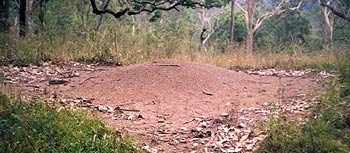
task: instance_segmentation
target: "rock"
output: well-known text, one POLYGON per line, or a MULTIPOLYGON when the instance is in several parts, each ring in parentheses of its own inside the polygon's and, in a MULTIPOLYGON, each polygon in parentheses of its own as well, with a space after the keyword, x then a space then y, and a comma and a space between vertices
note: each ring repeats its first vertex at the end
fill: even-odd
POLYGON ((82 101, 85 103, 92 103, 94 99, 93 98, 89 99, 84 99, 83 97, 82 101))
POLYGON ((145 152, 150 153, 157 153, 158 152, 157 149, 153 148, 152 148, 149 146, 143 146, 142 148, 145 152))
POLYGON ((139 119, 144 119, 146 118, 142 115, 140 114, 136 117, 139 119))
POLYGON ((207 126, 207 122, 202 122, 198 125, 202 128, 206 128, 207 126))
POLYGON ((204 128, 198 127, 191 129, 191 132, 198 132, 202 130, 204 128))
POLYGON ((127 118, 127 120, 132 120, 136 117, 133 115, 129 115, 127 118))
POLYGON ((245 124, 241 122, 238 126, 238 128, 246 128, 246 125, 245 124))
POLYGON ((267 107, 268 105, 269 107, 269 103, 265 102, 264 104, 263 102, 263 106, 267 107))
POLYGON ((105 106, 99 105, 97 107, 99 111, 104 112, 105 112, 109 109, 105 106))
POLYGON ((187 143, 187 140, 185 138, 181 138, 183 139, 179 140, 180 143, 187 143))
POLYGON ((225 151, 225 152, 230 153, 237 153, 242 151, 242 148, 231 148, 226 150, 225 151))
POLYGON ((255 144, 248 144, 246 145, 245 146, 248 151, 249 151, 253 149, 254 145, 255 144))
POLYGON ((191 139, 191 141, 197 141, 201 139, 199 138, 195 138, 191 139))
POLYGON ((219 116, 224 117, 228 117, 230 115, 227 113, 223 113, 219 116))
POLYGON ((109 106, 107 106, 107 112, 110 113, 114 113, 115 112, 113 107, 109 106))
POLYGON ((243 142, 248 139, 249 135, 249 134, 242 136, 240 140, 240 142, 243 142))
POLYGON ((186 131, 189 130, 185 127, 184 127, 179 128, 183 131, 186 131))

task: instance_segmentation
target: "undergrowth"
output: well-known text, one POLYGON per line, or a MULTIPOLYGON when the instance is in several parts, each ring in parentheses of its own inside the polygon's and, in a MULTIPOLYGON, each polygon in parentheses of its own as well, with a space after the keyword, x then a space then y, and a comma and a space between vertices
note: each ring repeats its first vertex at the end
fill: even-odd
POLYGON ((276 152, 320 152, 342 152, 346 153, 350 152, 350 84, 350 61, 348 60, 350 56, 345 56, 339 59, 338 64, 338 71, 340 72, 340 76, 335 78, 330 79, 327 83, 326 89, 327 93, 321 96, 319 103, 313 107, 310 114, 311 114, 308 120, 302 123, 298 123, 278 118, 271 118, 267 126, 267 138, 261 142, 260 147, 255 151, 259 153, 276 152))
POLYGON ((20 38, 13 34, 4 34, 0 35, 0 41, 5 43, 0 44, 0 65, 4 65, 11 64, 19 66, 25 66, 29 64, 38 64, 42 61, 73 61, 89 63, 104 62, 110 63, 131 64, 141 63, 163 59, 169 59, 190 62, 194 62, 210 64, 231 69, 246 69, 251 68, 255 69, 268 68, 301 69, 305 68, 330 69, 336 67, 337 55, 342 56, 342 53, 327 54, 323 51, 306 51, 301 48, 295 48, 294 52, 286 51, 275 52, 263 50, 258 50, 253 54, 246 54, 243 46, 232 49, 228 49, 225 51, 221 51, 213 47, 208 47, 208 51, 204 53, 199 52, 195 42, 190 43, 186 40, 172 39, 161 44, 152 44, 138 40, 147 40, 144 35, 139 35, 126 37, 123 41, 118 40, 112 35, 99 34, 89 37, 81 37, 76 35, 72 32, 62 32, 61 37, 53 37, 48 33, 43 33, 39 35, 30 34, 25 38, 20 38))
POLYGON ((133 146, 131 138, 121 138, 117 136, 98 119, 90 113, 63 109, 59 110, 40 101, 28 101, 14 100, 13 98, 9 98, 3 94, 0 94, 0 152, 115 152, 122 153, 141 152, 140 150, 133 146))

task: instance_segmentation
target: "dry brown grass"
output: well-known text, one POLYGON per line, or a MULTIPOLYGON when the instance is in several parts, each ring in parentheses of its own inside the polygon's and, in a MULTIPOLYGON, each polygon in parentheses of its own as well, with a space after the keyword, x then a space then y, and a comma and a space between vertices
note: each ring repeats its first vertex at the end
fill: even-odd
POLYGON ((0 40, 6 43, 0 47, 0 57, 2 64, 11 63, 19 65, 30 63, 36 63, 42 60, 65 61, 72 60, 82 62, 111 61, 127 64, 131 64, 142 63, 162 59, 168 59, 194 62, 210 64, 232 69, 245 69, 250 68, 254 69, 265 68, 290 68, 299 69, 307 67, 316 68, 324 68, 331 67, 337 60, 337 54, 326 54, 319 51, 315 51, 311 53, 303 53, 302 49, 296 49, 293 53, 287 52, 274 53, 267 51, 258 51, 253 54, 246 54, 243 48, 238 48, 233 50, 229 50, 223 53, 210 47, 206 53, 200 53, 195 43, 189 43, 185 40, 182 42, 177 39, 173 39, 161 44, 147 44, 143 38, 126 38, 126 40, 119 41, 115 40, 116 38, 101 34, 97 35, 92 38, 87 38, 83 39, 74 35, 62 34, 67 36, 57 37, 49 41, 49 36, 44 35, 39 37, 34 35, 21 39, 16 36, 6 35, 1 35, 0 40))
POLYGON ((337 59, 335 55, 330 55, 326 56, 321 53, 302 53, 300 52, 291 54, 282 52, 283 53, 262 53, 246 54, 241 48, 240 50, 223 53, 219 53, 211 52, 203 54, 199 53, 194 53, 190 55, 184 55, 182 54, 174 56, 173 59, 184 61, 189 61, 216 65, 222 67, 233 69, 250 69, 273 68, 280 68, 289 69, 291 68, 296 69, 300 69, 308 67, 317 68, 322 68, 324 64, 331 63, 335 63, 337 59))

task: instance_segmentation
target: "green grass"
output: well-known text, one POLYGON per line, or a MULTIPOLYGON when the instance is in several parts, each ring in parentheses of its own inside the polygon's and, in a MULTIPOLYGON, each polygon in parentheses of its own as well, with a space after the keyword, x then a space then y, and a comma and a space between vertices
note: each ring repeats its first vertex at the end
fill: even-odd
POLYGON ((79 111, 74 111, 65 109, 57 110, 56 108, 39 101, 25 102, 21 102, 17 100, 11 99, 0 93, 0 152, 82 152, 111 152, 126 153, 141 152, 140 149, 135 148, 132 142, 131 138, 121 138, 113 134, 112 130, 108 128, 95 116, 90 113, 79 111))
MULTIPOLYGON (((350 83, 350 61, 348 60, 350 56, 345 56, 338 59, 337 70, 341 73, 340 77, 334 78, 327 81, 326 92, 320 99, 320 103, 313 107, 310 114, 311 114, 308 120, 302 123, 293 122, 286 120, 271 118, 266 128, 267 133, 268 135, 266 139, 260 143, 260 147, 255 151, 259 153, 276 152, 280 153, 289 152, 342 152, 346 153, 350 152, 350 83)), ((280 118, 284 118, 282 114, 280 118)))

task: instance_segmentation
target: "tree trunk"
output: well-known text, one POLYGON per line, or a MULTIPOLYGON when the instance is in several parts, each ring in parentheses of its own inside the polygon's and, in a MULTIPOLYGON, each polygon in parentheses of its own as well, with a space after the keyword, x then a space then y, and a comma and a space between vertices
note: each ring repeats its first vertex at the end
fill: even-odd
POLYGON ((40 8, 39 15, 39 20, 41 28, 44 26, 45 13, 44 10, 45 0, 40 0, 39 5, 39 10, 40 8))
POLYGON ((248 0, 246 2, 246 6, 247 10, 246 12, 247 14, 245 15, 246 17, 247 36, 246 47, 246 51, 249 55, 250 54, 253 52, 253 37, 255 30, 254 32, 253 18, 256 5, 256 0, 248 0))
POLYGON ((298 10, 301 6, 303 2, 304 1, 300 1, 298 5, 296 7, 292 7, 285 9, 281 9, 285 3, 285 0, 281 0, 277 8, 276 6, 276 10, 272 11, 262 15, 256 19, 255 24, 253 19, 254 17, 254 13, 257 6, 257 0, 245 0, 245 9, 238 3, 236 3, 236 4, 240 10, 244 11, 246 25, 247 31, 246 50, 247 53, 250 54, 253 52, 253 40, 254 34, 259 28, 265 20, 269 18, 274 16, 279 15, 287 10, 292 10, 290 11, 298 10))
POLYGON ((204 44, 205 39, 205 35, 204 37, 206 31, 207 30, 203 27, 202 31, 200 35, 200 40, 199 49, 201 53, 202 53, 206 52, 205 43, 204 44))
POLYGON ((135 36, 136 29, 135 25, 136 23, 135 16, 132 16, 132 36, 135 36))
MULTIPOLYGON (((325 31, 325 34, 329 36, 326 36, 325 42, 325 46, 327 51, 331 50, 333 46, 333 42, 334 28, 334 21, 332 19, 331 12, 332 11, 328 9, 330 8, 325 7, 321 7, 321 10, 323 14, 324 19, 326 23, 326 25, 328 29, 328 30, 325 31)), ((325 2, 328 4, 326 5, 330 5, 331 3, 331 1, 329 0, 325 2)), ((320 5, 321 3, 321 1, 319 0, 320 5)))
POLYGON ((9 10, 10 0, 1 0, 0 3, 0 32, 7 32, 9 29, 9 25, 8 21, 9 15, 9 10))
POLYGON ((250 31, 247 33, 246 48, 246 53, 251 54, 252 54, 253 50, 253 33, 254 32, 250 31))
POLYGON ((19 34, 21 37, 25 37, 27 33, 27 26, 26 15, 27 3, 26 1, 28 0, 20 0, 19 15, 19 34))
POLYGON ((235 0, 231 0, 231 11, 230 26, 230 31, 229 40, 231 44, 232 45, 233 45, 234 39, 234 20, 235 22, 234 12, 235 0))
POLYGON ((205 8, 202 8, 201 13, 201 26, 202 32, 201 30, 199 45, 199 49, 201 53, 204 53, 206 50, 204 43, 206 36, 205 38, 205 33, 207 29, 205 27, 205 8))
MULTIPOLYGON (((96 32, 98 31, 102 23, 103 18, 103 14, 98 15, 96 16, 96 20, 95 24, 93 28, 95 31, 96 32)), ((100 7, 101 10, 104 10, 108 7, 110 0, 104 0, 101 6, 100 7)))

